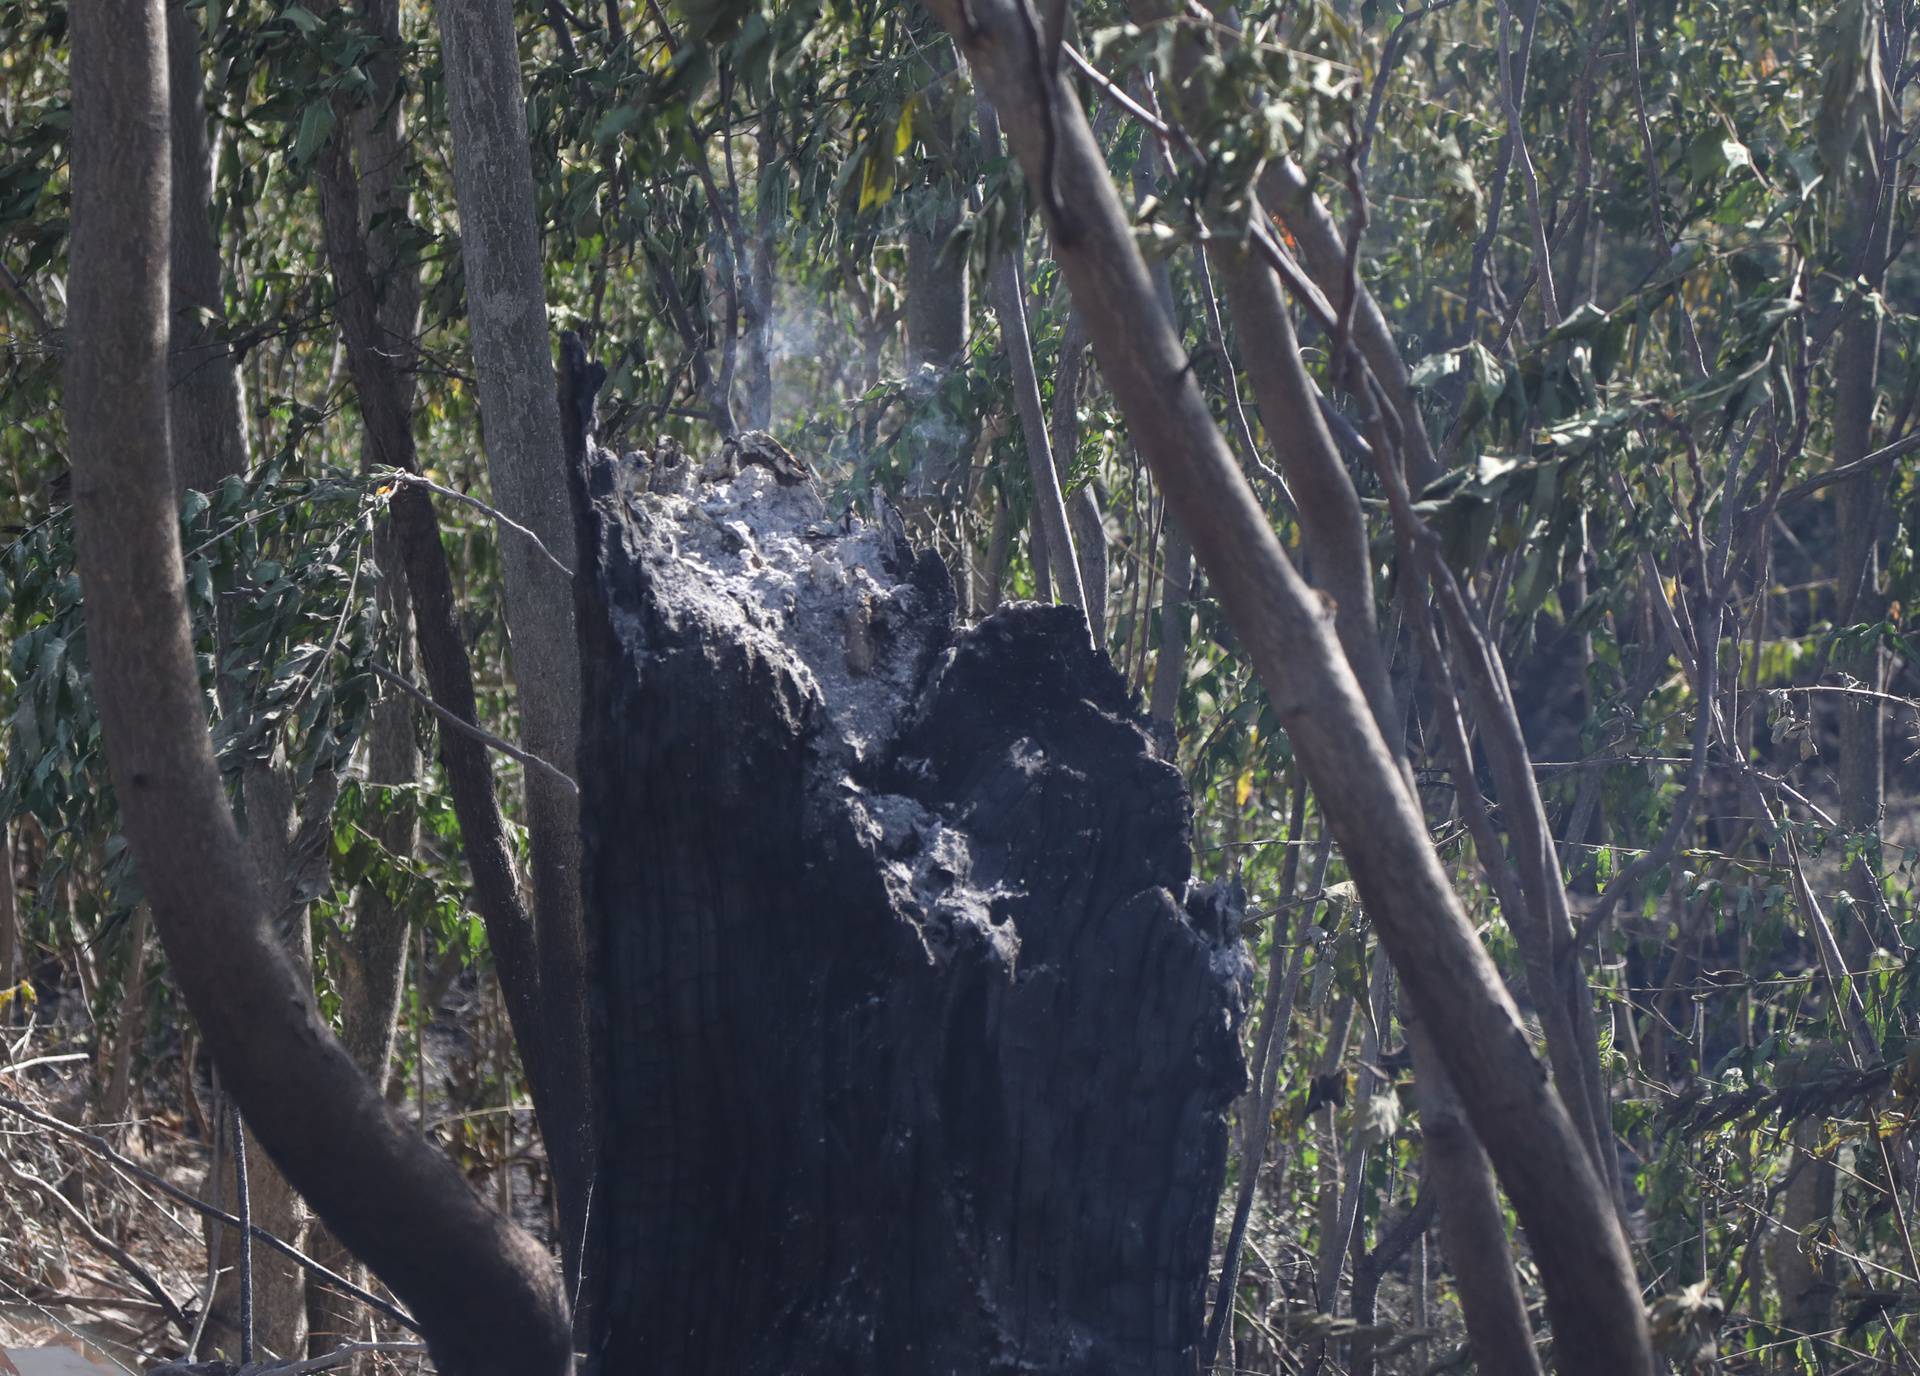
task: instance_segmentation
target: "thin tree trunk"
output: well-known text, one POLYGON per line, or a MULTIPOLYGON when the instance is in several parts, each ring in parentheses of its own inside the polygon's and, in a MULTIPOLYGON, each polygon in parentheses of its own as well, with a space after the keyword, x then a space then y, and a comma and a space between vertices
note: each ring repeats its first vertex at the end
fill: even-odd
POLYGON ((180 486, 207 492, 229 475, 245 473, 249 465, 244 391, 238 365, 227 338, 221 259, 214 227, 212 173, 201 62, 203 10, 172 0, 167 6, 170 107, 171 216, 170 339, 168 365, 170 438, 180 486))
MULTIPOLYGON (((1369 974, 1369 983, 1358 1000, 1367 1014, 1354 1093, 1349 1116, 1349 1141, 1340 1169, 1341 1187, 1336 1197, 1322 1200, 1332 1205, 1331 1226, 1322 1230, 1316 1261, 1316 1305, 1322 1315, 1336 1313, 1340 1282, 1348 1254, 1354 1245, 1362 1195, 1367 1191, 1366 1156, 1374 1142, 1368 1109, 1376 1085, 1371 1069, 1380 1054, 1388 1006, 1388 963, 1384 947, 1376 949, 1369 974)), ((1327 1344, 1324 1338, 1314 1343, 1307 1367, 1308 1376, 1318 1376, 1324 1365, 1327 1344)))
POLYGON ((776 301, 776 246, 785 207, 768 197, 769 173, 779 158, 776 106, 771 100, 761 115, 757 132, 757 163, 760 180, 756 196, 752 269, 747 294, 743 392, 747 428, 765 430, 773 423, 773 348, 776 301))
POLYGON ((1836 1258, 1831 1249, 1819 1247, 1815 1240, 1833 1213, 1836 1177, 1833 1160, 1819 1149, 1825 1128, 1817 1119, 1807 1118, 1795 1124, 1789 1137, 1795 1151, 1778 1225, 1767 1248, 1780 1298, 1782 1326, 1794 1335, 1820 1334, 1831 1330, 1836 1284, 1836 1258))
POLYGON ((1424 1168, 1435 1197, 1442 1253, 1451 1271, 1478 1371, 1501 1376, 1535 1376, 1541 1370, 1492 1169, 1485 1150, 1471 1128, 1430 1037, 1403 994, 1400 1008, 1413 1064, 1424 1168))
POLYGON ((966 345, 970 289, 969 258, 964 251, 949 252, 949 241, 961 222, 960 206, 945 207, 926 230, 911 230, 907 236, 907 295, 905 307, 907 362, 910 370, 925 366, 943 371, 959 365, 966 345))
MULTIPOLYGON (((405 103, 397 97, 401 23, 396 0, 358 0, 363 20, 384 41, 367 62, 374 85, 366 104, 353 112, 350 128, 359 172, 359 204, 371 279, 377 283, 376 324, 405 406, 412 407, 421 288, 420 271, 404 249, 413 172, 405 133, 405 103)), ((349 1054, 383 1096, 389 1083, 404 982, 408 919, 379 884, 368 884, 357 894, 352 929, 329 953, 341 995, 341 1036, 349 1054)), ((393 789, 371 829, 385 850, 397 856, 412 856, 418 837, 417 811, 409 790, 421 774, 414 702, 384 684, 369 714, 366 785, 393 789)), ((389 668, 408 680, 416 672, 411 605, 399 543, 389 517, 374 522, 373 563, 381 573, 377 594, 389 668)), ((365 1307, 325 1286, 309 1289, 309 1353, 317 1357, 369 1331, 365 1307)), ((316 1224, 309 1237, 310 1254, 359 1283, 365 1270, 324 1226, 316 1224)), ((363 434, 360 453, 363 473, 377 461, 374 444, 363 434)))
MULTIPOLYGON (((556 404, 537 213, 512 7, 508 0, 443 0, 439 7, 469 313, 493 500, 509 518, 532 530, 551 552, 571 549, 575 538, 559 412, 556 404)), ((579 891, 580 856, 578 796, 542 772, 525 774, 540 1003, 537 1054, 520 1028, 522 1054, 542 1084, 550 1109, 540 1117, 558 1194, 562 1250, 570 1289, 578 1283, 597 1130, 587 1026, 588 957, 579 891)), ((529 541, 502 537, 500 549, 505 609, 524 747, 570 775, 574 768, 580 711, 580 668, 571 585, 529 541)))
MULTIPOLYGON (((1239 1105, 1243 1122, 1250 1123, 1240 1142, 1240 1176, 1234 1212, 1223 1254, 1215 1304, 1202 1350, 1203 1363, 1209 1368, 1218 1361, 1223 1338, 1233 1332, 1233 1317, 1244 1242, 1265 1161, 1284 1048, 1291 1026, 1308 945, 1303 936, 1314 921, 1319 899, 1297 897, 1298 859, 1304 830, 1306 790, 1297 780, 1288 828, 1289 848, 1279 891, 1284 903, 1300 901, 1302 914, 1297 925, 1290 923, 1283 909, 1275 918, 1265 1000, 1255 1041, 1256 1051, 1248 1093, 1239 1105), (1291 947, 1291 953, 1282 974, 1281 952, 1291 947)), ((1332 846, 1322 837, 1307 890, 1312 894, 1322 887, 1332 846)))
MULTIPOLYGON (((1096 646, 1105 646, 1109 569, 1106 533, 1102 514, 1091 482, 1082 482, 1065 501, 1074 544, 1089 623, 1096 646)), ((1069 307, 1056 377, 1050 441, 1055 455, 1068 464, 1077 452, 1079 441, 1078 394, 1089 340, 1080 316, 1069 307)))
MULTIPOLYGON (((543 1136, 566 1143, 580 1131, 580 1119, 563 1110, 541 1067, 546 1010, 541 1001, 541 971, 532 922, 524 903, 485 747, 464 732, 441 729, 441 755, 472 879, 473 905, 482 916, 508 1002, 543 1136)), ((419 471, 410 421, 409 383, 394 367, 375 308, 377 298, 361 223, 357 183, 344 140, 336 135, 316 164, 328 256, 349 365, 369 444, 381 464, 408 472, 419 471)), ((435 511, 420 487, 406 483, 395 492, 389 508, 416 621, 416 641, 427 684, 436 703, 462 722, 478 721, 472 672, 458 624, 451 575, 435 511)))
POLYGON ((5 1023, 4 1015, 12 1004, 7 995, 19 983, 15 968, 20 964, 21 938, 14 870, 14 855, 10 824, 0 819, 0 1026, 5 1023))
MULTIPOLYGON (((1885 710, 1879 699, 1843 698, 1840 703, 1837 781, 1840 823, 1850 834, 1867 837, 1870 843, 1848 871, 1846 883, 1863 915, 1880 909, 1878 854, 1884 808, 1885 710)), ((1882 328, 1880 309, 1872 300, 1855 303, 1840 328, 1834 359, 1834 465, 1857 461, 1871 451, 1877 400, 1882 328)), ((1869 479, 1843 485, 1836 499, 1838 530, 1837 626, 1876 622, 1885 614, 1878 545, 1886 500, 1886 482, 1869 479)), ((1867 266, 1867 282, 1876 289, 1882 283, 1895 215, 1879 194, 1878 180, 1869 178, 1873 189, 1857 197, 1855 218, 1863 227, 1860 257, 1867 266)), ((1873 693, 1884 691, 1886 654, 1875 636, 1847 663, 1835 666, 1873 693)), ((1860 946, 1872 944, 1861 930, 1860 946)), ((1890 940, 1892 933, 1878 933, 1878 940, 1890 940)))
POLYGON ((1005 579, 1013 545, 1012 520, 1005 491, 996 483, 993 521, 990 530, 983 589, 976 601, 976 615, 984 616, 996 610, 1002 602, 1005 579))
POLYGON ((964 112, 955 96, 959 86, 951 75, 957 66, 952 48, 935 30, 927 34, 932 51, 933 80, 926 92, 924 112, 915 124, 926 126, 928 143, 947 152, 941 168, 949 180, 938 181, 928 194, 939 198, 927 225, 910 228, 906 236, 907 297, 904 306, 906 361, 909 373, 926 366, 943 373, 962 363, 967 343, 971 292, 970 255, 951 242, 964 217, 963 197, 950 187, 957 171, 952 165, 956 132, 965 130, 964 112))
POLYGON ((1160 616, 1161 628, 1160 641, 1151 687, 1150 714, 1171 727, 1176 725, 1180 694, 1186 679, 1191 620, 1190 597, 1193 578, 1193 550, 1178 525, 1171 517, 1166 521, 1163 548, 1165 575, 1160 616))
POLYGON ((147 1005, 146 953, 151 931, 151 912, 147 903, 136 904, 131 920, 127 938, 129 950, 110 1070, 101 1102, 101 1119, 109 1125, 118 1124, 125 1119, 131 1099, 132 1073, 138 1047, 144 1037, 147 1005))

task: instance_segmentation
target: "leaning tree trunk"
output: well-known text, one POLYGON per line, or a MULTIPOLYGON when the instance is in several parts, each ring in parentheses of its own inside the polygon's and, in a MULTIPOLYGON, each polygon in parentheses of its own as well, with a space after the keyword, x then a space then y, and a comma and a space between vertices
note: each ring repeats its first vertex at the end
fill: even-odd
POLYGON ((810 485, 782 486, 762 467, 675 492, 666 472, 599 454, 582 525, 584 891, 595 932, 608 1085, 605 1151, 597 1176, 609 1237, 599 1370, 682 1373, 1193 1372, 1230 1106, 1246 1078, 1237 1042, 1248 964, 1228 896, 1192 881, 1187 793, 1075 608, 1009 607, 961 631, 949 575, 938 557, 912 552, 890 511, 874 526, 835 521, 810 485))

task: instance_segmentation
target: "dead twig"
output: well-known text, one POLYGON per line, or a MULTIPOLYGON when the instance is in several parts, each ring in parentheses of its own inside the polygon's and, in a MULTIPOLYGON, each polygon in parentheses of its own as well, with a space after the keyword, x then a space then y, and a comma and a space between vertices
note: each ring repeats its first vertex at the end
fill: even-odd
POLYGON ((571 794, 577 796, 579 791, 577 781, 553 764, 464 719, 440 704, 405 678, 376 663, 369 663, 369 668, 379 677, 418 701, 444 723, 481 744, 506 755, 543 774, 561 785, 571 794))
MULTIPOLYGON (((139 1166, 98 1135, 73 1126, 11 1098, 0 1095, 0 1108, 81 1143, 125 1174, 202 1215, 235 1228, 243 1226, 240 1219, 200 1199, 156 1173, 139 1166)), ((248 1229, 253 1237, 290 1258, 304 1269, 343 1294, 364 1303, 410 1331, 420 1333, 418 1322, 398 1306, 359 1286, 292 1246, 263 1227, 253 1226, 248 1229)))

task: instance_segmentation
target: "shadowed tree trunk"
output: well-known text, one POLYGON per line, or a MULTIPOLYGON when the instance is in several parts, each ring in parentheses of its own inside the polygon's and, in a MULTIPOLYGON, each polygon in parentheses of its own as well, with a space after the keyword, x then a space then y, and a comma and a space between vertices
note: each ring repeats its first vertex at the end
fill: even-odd
POLYGON ((1074 609, 1014 606, 960 631, 946 567, 912 551, 892 520, 823 544, 802 534, 826 512, 810 487, 779 488, 761 468, 689 496, 634 496, 645 478, 596 462, 581 617, 587 700, 581 756, 588 903, 602 948, 600 995, 607 1027, 607 1149, 598 1177, 610 1235, 601 1370, 689 1373, 1191 1373, 1200 1336, 1215 1203, 1225 1170, 1226 1109, 1245 1081, 1236 1036, 1247 969, 1234 906, 1191 880, 1187 795, 1074 609))

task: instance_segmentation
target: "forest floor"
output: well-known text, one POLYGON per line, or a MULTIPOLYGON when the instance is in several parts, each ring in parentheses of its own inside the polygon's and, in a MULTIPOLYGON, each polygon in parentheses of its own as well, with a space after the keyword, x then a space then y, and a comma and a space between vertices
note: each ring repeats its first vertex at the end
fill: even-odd
MULTIPOLYGON (((99 1121, 103 1037, 76 989, 50 992, 41 979, 38 1004, 0 1011, 0 1351, 67 1346, 109 1371, 137 1372, 185 1353, 187 1339, 152 1292, 157 1288, 191 1320, 197 1319, 209 1282, 207 1236, 195 1211, 110 1161, 90 1144, 11 1109, 12 1104, 101 1137, 136 1167, 197 1198, 204 1197, 212 1152, 204 1105, 212 1100, 204 1076, 194 1085, 176 1033, 155 1040, 123 1122, 99 1121)), ((524 1106, 498 1104, 491 1061, 490 1003, 457 982, 426 1031, 424 1064, 415 1058, 395 1092, 399 1113, 427 1124, 489 1198, 504 1203, 502 1184, 510 1181, 516 1219, 542 1237, 548 1232, 544 1159, 524 1106), (517 1119, 519 1131, 509 1138, 499 1125, 517 1119), (429 1111, 420 1114, 417 1095, 425 1091, 429 1111), (491 1107, 473 1102, 479 1094, 497 1100, 491 1107)), ((422 1358, 381 1359, 384 1370, 421 1370, 422 1358)), ((64 966, 42 965, 58 985, 64 966)), ((379 1337, 410 1338, 399 1330, 379 1337)))

